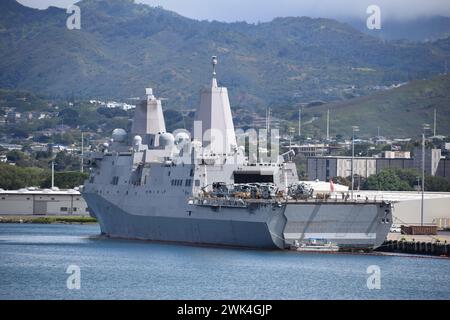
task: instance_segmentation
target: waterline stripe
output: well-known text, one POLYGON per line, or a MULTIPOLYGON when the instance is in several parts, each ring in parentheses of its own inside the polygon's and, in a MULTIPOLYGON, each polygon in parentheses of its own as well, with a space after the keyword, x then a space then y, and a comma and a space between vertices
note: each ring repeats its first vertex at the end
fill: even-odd
POLYGON ((284 237, 287 239, 301 239, 299 238, 308 239, 376 239, 376 233, 320 233, 304 233, 306 234, 298 233, 284 233, 284 237))

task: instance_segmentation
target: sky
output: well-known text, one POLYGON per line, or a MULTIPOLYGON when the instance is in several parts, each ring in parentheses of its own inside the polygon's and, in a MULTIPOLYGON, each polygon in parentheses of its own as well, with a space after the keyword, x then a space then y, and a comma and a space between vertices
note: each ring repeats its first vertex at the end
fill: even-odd
MULTIPOLYGON (((230 22, 240 21, 255 22, 264 22, 269 21, 276 17, 295 16, 303 16, 333 18, 338 19, 355 18, 364 20, 369 16, 366 12, 369 5, 378 5, 381 10, 381 14, 384 19, 404 20, 426 16, 437 15, 450 16, 450 0, 136 0, 135 2, 149 4, 153 6, 161 6, 166 9, 174 11, 184 16, 201 20, 214 20, 230 22)), ((45 9, 50 5, 65 8, 79 0, 17 0, 23 4, 34 8, 45 9)))

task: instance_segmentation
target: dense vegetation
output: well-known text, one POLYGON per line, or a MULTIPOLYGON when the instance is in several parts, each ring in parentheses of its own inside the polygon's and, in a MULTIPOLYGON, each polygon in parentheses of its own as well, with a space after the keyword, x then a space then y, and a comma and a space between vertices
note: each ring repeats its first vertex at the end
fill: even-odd
MULTIPOLYGON (((14 190, 27 187, 36 187, 47 188, 51 187, 51 173, 47 170, 41 168, 37 168, 12 166, 8 164, 0 164, 0 188, 7 190, 14 190)), ((64 189, 73 188, 82 185, 87 177, 87 174, 78 172, 55 172, 55 186, 64 189)))
POLYGON ((435 43, 388 42, 359 32, 347 24, 328 19, 294 18, 277 18, 270 22, 257 24, 198 21, 186 18, 169 11, 125 0, 84 0, 79 2, 82 14, 81 30, 68 30, 66 26, 67 10, 55 8, 37 10, 21 6, 13 0, 1 0, 0 7, 0 87, 25 89, 50 95, 54 97, 125 98, 143 96, 145 86, 155 87, 157 95, 169 98, 170 106, 178 109, 195 106, 198 101, 198 91, 202 85, 209 83, 210 76, 209 57, 218 54, 220 62, 218 69, 219 81, 230 89, 232 105, 259 110, 268 103, 280 108, 314 100, 332 101, 370 93, 374 86, 392 84, 431 76, 442 72, 445 61, 449 56, 448 38, 435 43))
MULTIPOLYGON (((355 178, 355 189, 359 188, 363 190, 397 191, 413 191, 421 188, 420 180, 422 175, 415 169, 386 168, 377 174, 371 176, 366 179, 358 177, 355 178)), ((425 179, 425 191, 438 192, 450 192, 450 181, 442 177, 426 176, 425 179)), ((351 186, 351 177, 338 177, 332 180, 336 183, 351 186)))
POLYGON ((366 20, 347 20, 348 23, 357 29, 370 35, 379 37, 388 40, 395 40, 403 39, 413 41, 432 41, 446 38, 450 36, 450 17, 440 16, 426 16, 409 19, 383 19, 382 28, 378 30, 376 29, 367 29, 366 20))
MULTIPOLYGON (((421 134, 423 123, 433 124, 434 109, 437 113, 437 134, 446 135, 450 134, 450 74, 438 76, 427 80, 418 80, 397 88, 339 102, 303 107, 302 114, 305 122, 309 122, 303 126, 304 131, 323 138, 326 131, 326 124, 327 110, 330 110, 330 131, 331 137, 340 134, 347 137, 351 135, 351 126, 356 125, 360 126, 360 130, 356 135, 364 137, 377 135, 379 126, 381 135, 393 137, 416 137, 421 134)), ((287 109, 278 110, 277 116, 286 119, 292 119, 290 126, 295 128, 297 126, 298 110, 287 109)), ((433 133, 428 131, 427 135, 433 133)), ((362 150, 366 146, 361 146, 362 150)), ((367 147, 364 152, 368 151, 367 147)))

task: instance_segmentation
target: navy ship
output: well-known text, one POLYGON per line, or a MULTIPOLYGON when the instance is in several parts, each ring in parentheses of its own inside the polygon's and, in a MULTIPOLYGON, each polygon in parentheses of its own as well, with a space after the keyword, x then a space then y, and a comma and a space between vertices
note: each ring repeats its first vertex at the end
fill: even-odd
POLYGON ((251 156, 236 135, 228 95, 227 88, 218 86, 216 76, 217 57, 212 57, 213 71, 211 84, 201 91, 200 105, 197 109, 193 133, 180 130, 169 134, 166 129, 161 100, 155 97, 151 88, 146 89, 146 102, 136 107, 131 133, 119 128, 113 131, 111 141, 89 155, 91 172, 82 189, 82 193, 88 205, 91 215, 98 220, 103 235, 116 238, 136 239, 204 245, 243 247, 267 249, 286 249, 303 246, 318 239, 323 243, 332 244, 340 250, 372 250, 381 245, 389 232, 392 222, 392 203, 382 201, 358 200, 315 194, 305 183, 300 182, 290 153, 269 157, 251 156))

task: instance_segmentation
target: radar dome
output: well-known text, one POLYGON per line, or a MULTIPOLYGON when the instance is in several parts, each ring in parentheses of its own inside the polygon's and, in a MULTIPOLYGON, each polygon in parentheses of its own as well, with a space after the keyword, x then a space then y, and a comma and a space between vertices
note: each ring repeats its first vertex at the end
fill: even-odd
POLYGON ((164 133, 159 136, 159 145, 163 147, 170 146, 172 146, 173 145, 175 140, 174 136, 170 133, 164 133))
POLYGON ((133 141, 134 145, 138 144, 142 144, 142 137, 138 135, 135 136, 133 141))
POLYGON ((114 129, 112 133, 112 138, 114 142, 124 142, 126 139, 127 134, 125 130, 120 128, 116 128, 118 129, 114 129))
POLYGON ((175 140, 176 144, 186 143, 190 141, 190 137, 188 133, 184 132, 180 132, 176 134, 175 140))
POLYGON ((139 151, 140 147, 142 143, 142 137, 138 135, 136 135, 133 140, 133 147, 134 151, 139 151))
POLYGON ((191 145, 194 149, 198 149, 202 148, 202 143, 200 141, 196 140, 194 140, 191 145))

